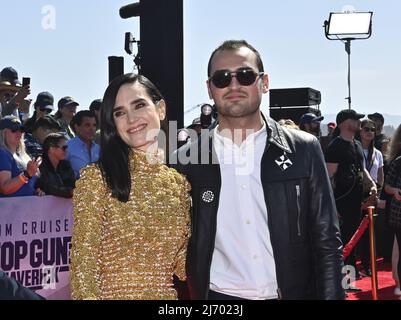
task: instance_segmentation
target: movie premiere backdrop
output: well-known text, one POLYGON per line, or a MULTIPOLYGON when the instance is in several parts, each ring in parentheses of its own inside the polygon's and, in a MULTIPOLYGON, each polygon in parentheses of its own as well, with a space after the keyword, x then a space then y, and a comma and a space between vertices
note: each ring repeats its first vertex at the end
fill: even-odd
POLYGON ((13 277, 26 287, 35 291, 47 299, 53 300, 70 299, 69 274, 71 239, 73 223, 72 216, 72 200, 47 196, 45 197, 29 197, 0 199, 0 268, 9 276, 13 277))

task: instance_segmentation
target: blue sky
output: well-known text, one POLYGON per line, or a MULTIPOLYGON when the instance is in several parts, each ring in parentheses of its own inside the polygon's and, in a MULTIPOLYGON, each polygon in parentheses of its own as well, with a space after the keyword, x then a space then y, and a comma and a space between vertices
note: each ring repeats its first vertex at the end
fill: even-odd
MULTIPOLYGON (((184 0, 185 110, 189 109, 201 103, 210 102, 205 85, 207 64, 210 54, 220 43, 229 38, 246 39, 260 51, 270 80, 270 88, 312 87, 322 92, 322 101, 320 108, 323 114, 336 113, 347 106, 347 57, 342 43, 325 39, 322 24, 331 12, 340 12, 345 5, 353 5, 357 11, 373 11, 373 36, 368 40, 353 42, 351 60, 352 90, 353 107, 360 112, 368 113, 378 111, 389 114, 401 115, 400 103, 401 99, 401 52, 399 14, 401 10, 401 2, 396 0, 371 0, 349 1, 327 0, 218 0, 184 0)), ((125 56, 125 72, 133 71, 133 61, 124 51, 124 33, 129 31, 139 38, 139 18, 123 20, 119 17, 119 8, 131 1, 113 0, 60 1, 18 0, 10 1, 0 0, 2 16, 2 39, 0 49, 0 67, 13 66, 19 71, 19 77, 32 76, 32 100, 41 91, 51 91, 57 100, 66 95, 72 95, 81 104, 81 108, 87 108, 92 100, 103 96, 108 80, 108 55, 125 56), (55 29, 44 29, 42 25, 47 16, 42 10, 48 4, 55 10, 55 29)), ((198 109, 186 114, 185 123, 190 123, 199 113, 198 109)), ((269 100, 267 94, 263 101, 263 110, 268 112, 269 100)))

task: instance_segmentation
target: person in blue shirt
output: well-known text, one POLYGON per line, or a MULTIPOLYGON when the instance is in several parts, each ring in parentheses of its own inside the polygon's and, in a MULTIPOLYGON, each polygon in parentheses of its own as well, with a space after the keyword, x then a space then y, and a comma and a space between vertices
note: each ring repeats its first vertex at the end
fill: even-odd
POLYGON ((23 135, 24 129, 18 117, 12 116, 7 116, 0 120, 0 197, 12 197, 31 196, 36 195, 35 184, 39 171, 38 169, 41 162, 41 158, 31 160, 25 150, 23 135))
POLYGON ((100 149, 99 145, 94 142, 95 132, 96 134, 97 122, 96 117, 94 113, 88 110, 84 110, 77 113, 71 122, 71 124, 76 135, 76 137, 68 141, 68 151, 66 159, 70 162, 75 174, 76 179, 80 179, 80 170, 90 164, 98 161, 100 149))

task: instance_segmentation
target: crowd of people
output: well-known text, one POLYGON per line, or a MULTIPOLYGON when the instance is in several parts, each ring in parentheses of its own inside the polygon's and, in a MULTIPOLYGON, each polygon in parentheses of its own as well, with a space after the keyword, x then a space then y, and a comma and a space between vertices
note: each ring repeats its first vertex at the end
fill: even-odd
POLYGON ((14 197, 51 195, 61 197, 72 198, 76 180, 79 176, 80 169, 99 160, 99 145, 95 141, 98 124, 98 113, 101 103, 100 99, 94 100, 89 109, 77 112, 78 103, 70 96, 63 97, 58 101, 57 110, 53 115, 55 102, 53 95, 49 92, 45 91, 38 94, 33 104, 33 113, 29 118, 30 99, 26 99, 30 93, 30 85, 22 85, 19 80, 17 71, 11 67, 5 67, 0 74, 0 132, 1 138, 0 147, 0 197, 14 197))
MULTIPOLYGON (((29 85, 21 86, 16 71, 10 67, 3 69, 0 80, 0 197, 44 195, 73 198, 74 224, 71 254, 71 292, 74 299, 176 299, 180 297, 215 300, 338 299, 344 299, 346 292, 357 287, 343 287, 344 265, 353 266, 359 278, 355 252, 343 260, 343 247, 350 240, 363 216, 367 201, 383 209, 400 248, 401 241, 401 124, 391 139, 382 133, 384 121, 382 114, 363 115, 351 109, 339 111, 335 122, 328 123, 329 135, 320 137, 320 123, 324 117, 309 113, 298 119, 283 119, 277 122, 260 112, 262 97, 269 89, 269 79, 258 51, 245 40, 229 40, 220 45, 210 56, 207 73, 207 90, 215 106, 207 105, 200 119, 192 124, 193 128, 207 129, 195 139, 182 138, 184 142, 167 164, 160 148, 160 134, 166 117, 167 103, 156 86, 144 76, 132 74, 122 75, 110 83, 102 99, 95 99, 88 110, 76 112, 78 104, 70 95, 60 99, 54 116, 54 97, 48 92, 41 92, 34 103, 34 113, 29 118, 29 85)), ((363 238, 358 249, 365 277, 370 275, 368 242, 363 238)), ((401 262, 397 262, 396 273, 401 275, 401 262)), ((13 281, 0 274, 0 281, 13 281)), ((395 294, 401 294, 398 282, 395 294)))

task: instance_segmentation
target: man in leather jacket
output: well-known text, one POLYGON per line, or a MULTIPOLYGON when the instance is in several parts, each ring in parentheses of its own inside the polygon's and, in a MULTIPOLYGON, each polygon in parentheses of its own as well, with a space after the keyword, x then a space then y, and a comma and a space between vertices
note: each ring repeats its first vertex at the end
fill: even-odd
POLYGON ((232 299, 265 300, 274 299, 344 299, 342 284, 342 246, 334 200, 323 156, 318 140, 313 136, 304 132, 283 128, 271 119, 263 116, 260 109, 262 95, 268 91, 268 77, 264 70, 259 53, 244 40, 229 40, 214 51, 209 61, 207 85, 210 97, 214 100, 218 114, 218 127, 203 133, 199 139, 184 146, 170 160, 174 167, 186 176, 192 186, 192 232, 187 255, 187 283, 191 299, 227 300, 232 299))

